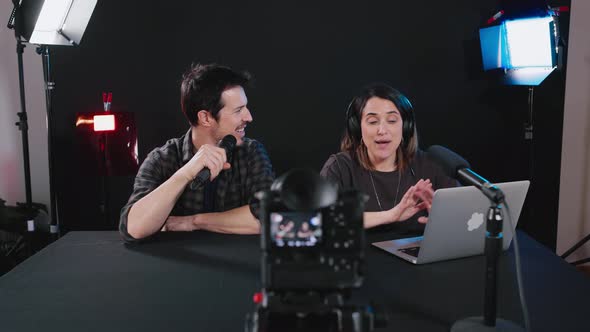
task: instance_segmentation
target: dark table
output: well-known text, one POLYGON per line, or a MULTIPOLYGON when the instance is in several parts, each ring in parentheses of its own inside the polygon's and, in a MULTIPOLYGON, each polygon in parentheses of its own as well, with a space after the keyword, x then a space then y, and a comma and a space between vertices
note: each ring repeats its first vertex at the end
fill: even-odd
MULTIPOLYGON (((0 278, 0 331, 243 331, 244 316, 254 308, 251 296, 260 289, 259 264, 259 236, 226 235, 200 232, 188 233, 161 233, 151 241, 138 245, 125 245, 117 232, 71 232, 0 278)), ((376 248, 367 247, 367 275, 362 288, 353 292, 353 300, 362 303, 371 301, 386 308, 390 313, 389 331, 446 331, 458 319, 482 314, 485 257, 479 256, 419 266, 409 264, 376 248)), ((590 331, 590 280, 554 254, 524 234, 520 233, 524 283, 533 331, 590 331)), ((498 316, 522 324, 522 318, 515 280, 513 252, 508 250, 500 259, 498 316)), ((381 240, 374 236, 369 236, 370 241, 381 240)))

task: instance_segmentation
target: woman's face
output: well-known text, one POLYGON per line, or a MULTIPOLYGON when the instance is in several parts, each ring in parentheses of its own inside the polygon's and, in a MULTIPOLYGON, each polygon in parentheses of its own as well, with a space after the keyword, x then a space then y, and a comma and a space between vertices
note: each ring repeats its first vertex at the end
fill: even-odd
POLYGON ((361 128, 362 140, 367 148, 369 157, 374 167, 380 170, 393 170, 388 168, 394 165, 396 156, 396 152, 401 142, 403 124, 400 112, 392 101, 376 97, 372 97, 367 102, 365 107, 362 111, 361 124, 361 128))

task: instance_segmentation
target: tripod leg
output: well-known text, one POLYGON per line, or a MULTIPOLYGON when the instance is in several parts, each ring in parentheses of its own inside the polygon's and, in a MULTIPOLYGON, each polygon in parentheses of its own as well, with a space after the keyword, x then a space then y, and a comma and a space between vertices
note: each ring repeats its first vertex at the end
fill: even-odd
POLYGON ((590 262, 590 257, 588 258, 583 259, 576 261, 572 262, 571 264, 575 266, 578 265, 584 264, 590 262))
POLYGON ((561 258, 565 259, 567 257, 576 250, 584 244, 590 240, 590 234, 588 234, 588 235, 578 242, 564 253, 564 254, 561 255, 561 258))

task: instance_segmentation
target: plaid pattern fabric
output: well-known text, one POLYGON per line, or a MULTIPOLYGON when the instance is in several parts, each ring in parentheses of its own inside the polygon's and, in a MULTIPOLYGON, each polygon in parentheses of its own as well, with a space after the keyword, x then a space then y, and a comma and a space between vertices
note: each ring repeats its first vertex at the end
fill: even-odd
MULTIPOLYGON (((193 190, 187 185, 175 205, 170 215, 177 216, 184 216, 209 212, 220 212, 229 210, 249 204, 255 192, 269 189, 274 179, 271 162, 263 145, 256 140, 244 138, 243 143, 234 150, 230 169, 221 172, 216 179, 217 185, 215 196, 215 211, 205 211, 204 207, 205 203, 204 186, 193 190)), ((136 241, 127 231, 127 216, 132 205, 164 182, 189 161, 194 155, 190 128, 187 133, 181 137, 169 140, 164 146, 157 148, 150 152, 142 164, 135 179, 134 188, 128 202, 122 209, 120 219, 120 231, 126 241, 136 241)), ((251 210, 256 217, 255 208, 251 205, 251 210)))

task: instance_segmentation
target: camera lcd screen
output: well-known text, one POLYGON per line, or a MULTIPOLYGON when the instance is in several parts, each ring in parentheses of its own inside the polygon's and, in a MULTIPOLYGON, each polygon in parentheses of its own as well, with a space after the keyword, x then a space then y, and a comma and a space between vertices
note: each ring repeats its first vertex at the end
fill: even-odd
POLYGON ((271 226, 270 224, 271 240, 277 247, 312 247, 321 242, 322 236, 322 227, 321 213, 317 212, 310 213, 300 212, 271 212, 270 215, 271 226))

